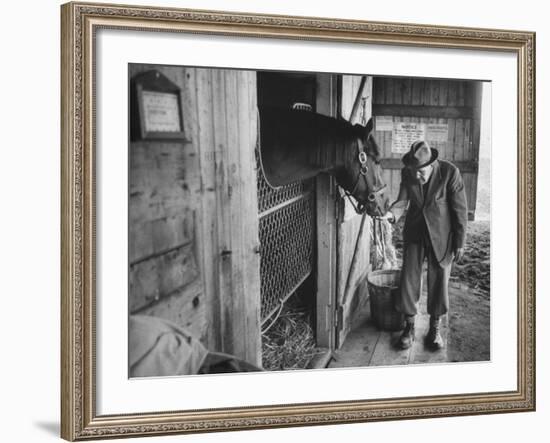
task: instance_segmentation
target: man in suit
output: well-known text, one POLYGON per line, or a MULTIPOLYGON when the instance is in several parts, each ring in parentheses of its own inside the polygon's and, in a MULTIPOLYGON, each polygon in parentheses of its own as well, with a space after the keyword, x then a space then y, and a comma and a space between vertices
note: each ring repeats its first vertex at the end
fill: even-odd
POLYGON ((405 327, 397 343, 398 348, 406 349, 411 346, 415 338, 415 317, 417 313, 417 305, 421 292, 423 262, 427 258, 428 268, 428 294, 427 309, 430 316, 430 326, 424 342, 431 350, 437 350, 444 346, 440 331, 440 317, 447 313, 449 304, 448 295, 448 284, 453 260, 460 261, 463 255, 467 222, 467 204, 463 181, 459 169, 450 162, 438 159, 438 150, 431 148, 425 141, 421 140, 414 143, 402 159, 404 166, 402 170, 400 189, 398 197, 384 217, 391 222, 397 221, 406 209, 406 215, 403 234, 404 244, 403 262, 399 291, 395 301, 395 309, 405 315, 405 327))

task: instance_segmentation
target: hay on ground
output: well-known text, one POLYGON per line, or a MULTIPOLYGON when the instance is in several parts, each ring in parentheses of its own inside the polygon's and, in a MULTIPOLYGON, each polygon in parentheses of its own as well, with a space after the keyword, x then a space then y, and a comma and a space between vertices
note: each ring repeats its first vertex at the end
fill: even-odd
MULTIPOLYGON (((262 336, 262 363, 264 370, 271 371, 282 370, 305 369, 312 358, 316 353, 314 333, 310 323, 310 316, 306 309, 298 305, 294 295, 289 298, 276 321, 262 336)), ((268 320, 267 325, 271 324, 268 320)))

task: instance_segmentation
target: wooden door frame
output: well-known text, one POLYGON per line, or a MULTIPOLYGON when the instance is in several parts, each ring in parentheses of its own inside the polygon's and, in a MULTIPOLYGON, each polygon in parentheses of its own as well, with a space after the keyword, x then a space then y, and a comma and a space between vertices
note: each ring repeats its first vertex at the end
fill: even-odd
MULTIPOLYGON (((325 174, 320 174, 316 179, 316 219, 317 225, 316 252, 316 339, 318 347, 328 348, 331 352, 335 348, 336 340, 336 330, 337 254, 337 237, 338 221, 336 216, 337 206, 336 184, 332 176, 325 174)), ((317 79, 317 101, 316 108, 317 112, 328 116, 337 117, 338 108, 339 75, 331 74, 318 74, 317 79)))
MULTIPOLYGON (((336 241, 337 249, 337 255, 335 307, 335 349, 342 347, 351 329, 355 313, 361 302, 361 294, 365 292, 366 275, 369 264, 368 254, 370 247, 369 231, 370 227, 370 216, 359 216, 349 201, 339 192, 340 197, 337 201, 337 237, 336 241), (361 259, 361 246, 366 244, 367 256, 361 259)), ((340 100, 337 115, 353 124, 365 124, 360 118, 361 103, 368 104, 368 109, 362 108, 367 114, 361 116, 368 120, 372 113, 372 76, 365 75, 340 76, 339 94, 340 100), (351 79, 360 79, 359 83, 351 87, 352 96, 351 107, 348 114, 345 101, 346 94, 350 91, 346 90, 346 81, 351 79)))

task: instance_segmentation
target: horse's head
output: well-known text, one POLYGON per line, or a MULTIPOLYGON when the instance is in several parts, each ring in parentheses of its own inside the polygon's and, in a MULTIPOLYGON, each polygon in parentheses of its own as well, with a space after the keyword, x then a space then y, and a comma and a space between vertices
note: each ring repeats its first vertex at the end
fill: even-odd
POLYGON ((382 179, 380 163, 380 150, 372 134, 373 123, 371 118, 366 126, 352 125, 348 122, 308 111, 288 110, 266 107, 260 109, 260 163, 265 179, 270 186, 277 187, 315 176, 321 172, 328 172, 334 175, 339 185, 357 201, 356 210, 360 213, 366 212, 372 216, 380 216, 386 213, 388 206, 388 198, 385 192, 385 185, 382 179))
POLYGON ((341 173, 341 186, 358 202, 355 208, 358 213, 366 213, 371 216, 381 216, 386 213, 389 205, 389 199, 385 190, 386 186, 382 178, 382 170, 380 165, 381 155, 380 149, 372 134, 373 125, 371 117, 366 126, 354 125, 355 142, 349 146, 344 167, 341 173))

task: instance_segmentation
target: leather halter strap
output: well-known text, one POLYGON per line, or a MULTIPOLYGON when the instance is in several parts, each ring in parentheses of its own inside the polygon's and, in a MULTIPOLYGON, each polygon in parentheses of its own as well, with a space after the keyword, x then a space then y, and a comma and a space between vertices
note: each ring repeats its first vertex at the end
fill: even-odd
POLYGON ((370 191, 367 177, 368 169, 367 163, 368 159, 368 154, 364 150, 362 141, 358 140, 358 154, 357 158, 360 164, 358 173, 352 190, 350 191, 344 190, 346 196, 352 205, 354 209, 359 215, 366 211, 367 202, 360 201, 352 194, 356 191, 360 178, 363 177, 366 186, 369 193, 368 201, 374 201, 374 196, 382 191, 387 185, 383 184, 380 188, 370 191), (350 198, 353 196, 357 200, 357 204, 350 198))

